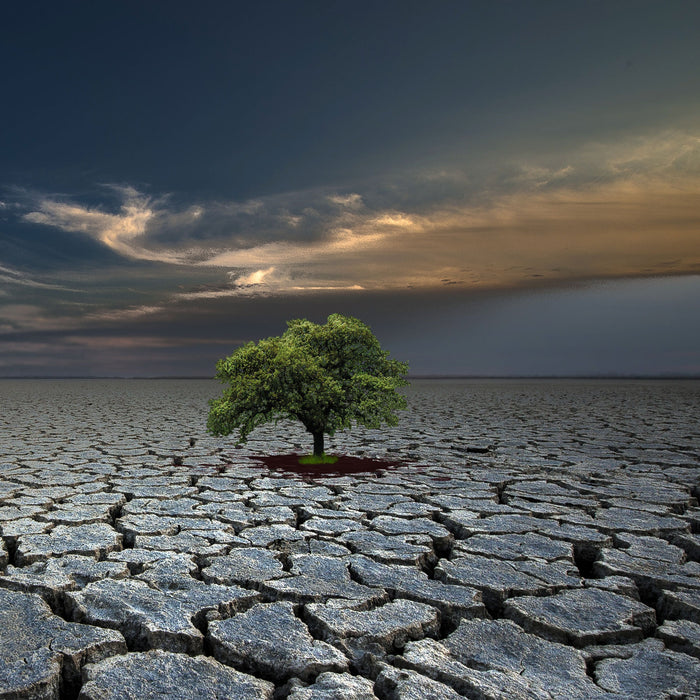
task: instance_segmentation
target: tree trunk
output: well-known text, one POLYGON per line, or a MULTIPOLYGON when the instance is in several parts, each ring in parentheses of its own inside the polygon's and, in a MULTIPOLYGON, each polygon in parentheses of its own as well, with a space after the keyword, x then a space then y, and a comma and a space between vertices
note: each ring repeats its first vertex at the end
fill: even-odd
POLYGON ((313 452, 314 456, 322 456, 324 453, 324 435, 323 430, 319 432, 313 432, 314 446, 314 450, 313 452))

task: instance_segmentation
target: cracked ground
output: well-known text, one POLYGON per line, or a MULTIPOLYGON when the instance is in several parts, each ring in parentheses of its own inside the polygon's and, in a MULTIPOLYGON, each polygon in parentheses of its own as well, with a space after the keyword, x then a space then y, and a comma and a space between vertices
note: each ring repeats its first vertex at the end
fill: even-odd
POLYGON ((218 394, 218 383, 198 380, 0 381, 0 699, 250 698, 410 700, 414 698, 691 698, 700 696, 700 433, 700 382, 468 380, 412 382, 399 427, 381 431, 355 430, 329 438, 328 451, 368 459, 369 471, 297 473, 267 467, 260 457, 310 451, 310 437, 296 424, 286 422, 255 431, 246 445, 205 435, 207 400, 218 394))

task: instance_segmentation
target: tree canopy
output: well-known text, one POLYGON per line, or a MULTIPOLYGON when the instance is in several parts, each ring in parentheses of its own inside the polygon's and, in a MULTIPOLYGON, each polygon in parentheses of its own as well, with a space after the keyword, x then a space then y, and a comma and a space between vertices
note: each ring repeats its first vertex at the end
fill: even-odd
POLYGON ((368 326, 355 318, 333 313, 322 326, 304 319, 289 321, 284 335, 248 343, 217 363, 216 377, 229 384, 220 398, 211 401, 207 424, 208 431, 214 435, 227 435, 237 430, 240 444, 259 425, 284 418, 299 420, 314 439, 314 455, 321 456, 324 450, 324 434, 332 436, 336 431, 351 427, 353 422, 372 428, 379 428, 383 423, 394 426, 398 423, 397 410, 406 408, 406 400, 396 389, 406 384, 407 364, 390 358, 368 326))

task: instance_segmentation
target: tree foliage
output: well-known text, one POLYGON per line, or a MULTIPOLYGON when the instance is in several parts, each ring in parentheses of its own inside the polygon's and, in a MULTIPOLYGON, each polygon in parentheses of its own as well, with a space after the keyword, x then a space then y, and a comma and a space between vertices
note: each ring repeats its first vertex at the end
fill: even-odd
POLYGON ((283 336, 248 343, 217 363, 216 377, 229 384, 220 398, 211 401, 207 425, 209 432, 215 435, 227 435, 237 430, 240 444, 259 425, 284 418, 299 420, 314 438, 314 455, 323 454, 324 434, 332 436, 336 431, 351 427, 353 422, 372 428, 399 423, 396 411, 406 407, 405 398, 395 390, 407 383, 404 376, 408 370, 407 364, 389 358, 367 325, 355 318, 333 313, 322 326, 306 320, 291 320, 283 336))

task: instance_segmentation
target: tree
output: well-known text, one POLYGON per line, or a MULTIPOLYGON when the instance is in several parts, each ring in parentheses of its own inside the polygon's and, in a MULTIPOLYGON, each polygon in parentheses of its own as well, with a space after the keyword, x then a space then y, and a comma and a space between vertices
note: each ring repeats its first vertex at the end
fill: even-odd
POLYGON ((208 432, 218 436, 227 435, 238 429, 238 444, 243 443, 254 428, 268 422, 288 418, 299 420, 313 437, 313 454, 318 457, 324 456, 324 434, 332 436, 336 431, 351 427, 353 421, 370 428, 379 428, 382 423, 397 425, 399 419, 394 411, 406 408, 406 399, 395 390, 407 384, 405 377, 409 365, 389 358, 389 352, 384 351, 368 326, 355 318, 332 313, 323 326, 303 319, 290 321, 284 335, 248 343, 217 363, 217 378, 229 384, 220 398, 211 401, 207 424, 208 432))

